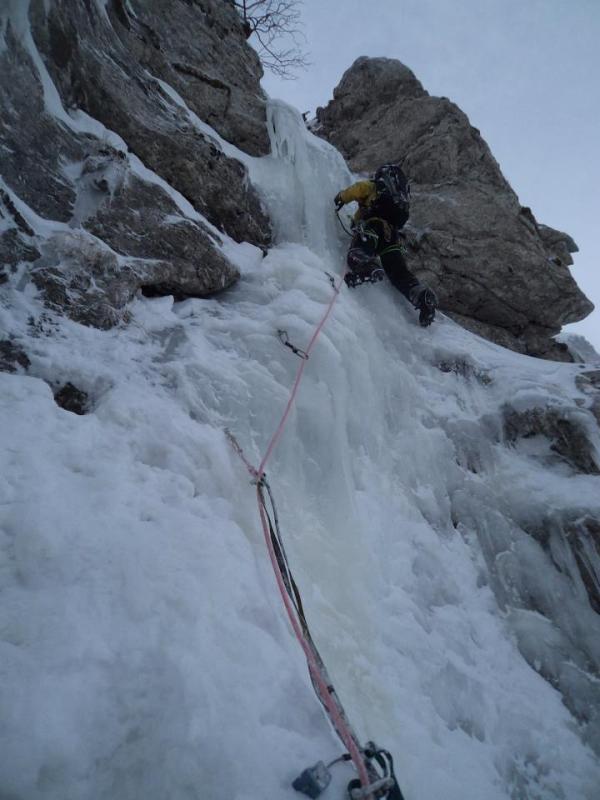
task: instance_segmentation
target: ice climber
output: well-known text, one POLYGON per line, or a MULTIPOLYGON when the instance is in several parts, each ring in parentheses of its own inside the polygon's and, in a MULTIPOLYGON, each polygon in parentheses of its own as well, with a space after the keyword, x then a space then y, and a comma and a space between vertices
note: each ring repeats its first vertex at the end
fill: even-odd
POLYGON ((424 285, 409 271, 404 258, 401 229, 409 218, 410 187, 404 172, 397 164, 385 164, 375 172, 373 179, 360 181, 339 192, 334 199, 336 210, 353 201, 358 202, 358 209, 352 221, 352 241, 347 256, 348 271, 345 277, 346 284, 352 288, 364 282, 375 282, 382 279, 384 271, 392 283, 419 311, 419 321, 422 326, 429 326, 434 319, 437 300, 434 291, 424 285))

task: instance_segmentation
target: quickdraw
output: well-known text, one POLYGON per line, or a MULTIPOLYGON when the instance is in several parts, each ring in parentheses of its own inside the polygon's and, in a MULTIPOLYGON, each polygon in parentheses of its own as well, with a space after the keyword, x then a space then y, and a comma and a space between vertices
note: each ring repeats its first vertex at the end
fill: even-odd
POLYGON ((284 346, 285 346, 292 350, 293 353, 298 356, 304 360, 308 360, 309 354, 305 351, 297 347, 289 340, 289 336, 286 330, 278 329, 278 337, 284 346))
POLYGON ((324 272, 327 277, 333 289, 337 292, 339 291, 336 285, 335 277, 328 272, 324 272))

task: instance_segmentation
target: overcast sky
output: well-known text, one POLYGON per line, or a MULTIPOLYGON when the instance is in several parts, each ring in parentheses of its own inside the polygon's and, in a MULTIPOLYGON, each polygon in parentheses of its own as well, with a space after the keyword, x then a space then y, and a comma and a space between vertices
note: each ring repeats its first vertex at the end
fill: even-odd
POLYGON ((370 0, 305 0, 303 7, 304 32, 311 66, 294 81, 283 81, 267 74, 262 82, 269 95, 283 99, 305 112, 327 103, 343 73, 359 55, 396 57, 410 67, 430 94, 449 97, 468 115, 472 124, 480 130, 523 205, 531 207, 538 221, 570 233, 580 248, 572 268, 575 279, 598 308, 588 319, 567 328, 584 335, 600 350, 600 0, 370 0))

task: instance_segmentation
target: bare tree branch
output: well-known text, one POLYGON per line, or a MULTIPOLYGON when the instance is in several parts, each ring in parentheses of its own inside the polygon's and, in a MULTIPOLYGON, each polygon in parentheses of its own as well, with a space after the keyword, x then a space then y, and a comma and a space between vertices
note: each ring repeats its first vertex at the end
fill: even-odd
POLYGON ((301 0, 234 0, 234 4, 241 16, 247 38, 255 36, 255 46, 264 68, 283 78, 295 78, 294 72, 307 67, 309 63, 299 41, 304 38, 301 28, 301 0), (284 44, 291 41, 289 47, 284 44))

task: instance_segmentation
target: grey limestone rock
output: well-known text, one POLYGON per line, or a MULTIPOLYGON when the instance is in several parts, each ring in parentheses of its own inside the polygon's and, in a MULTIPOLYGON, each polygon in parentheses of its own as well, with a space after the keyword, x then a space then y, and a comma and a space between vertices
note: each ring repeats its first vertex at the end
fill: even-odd
POLYGON ((600 629, 600 525, 597 510, 579 507, 574 495, 572 507, 548 510, 535 524, 525 525, 524 529, 542 548, 549 558, 550 569, 541 577, 531 576, 527 586, 531 588, 531 594, 523 593, 522 599, 534 613, 540 629, 542 648, 533 659, 530 651, 531 625, 527 626, 524 637, 516 626, 518 646, 523 654, 540 674, 561 692, 563 702, 581 725, 582 737, 596 753, 600 753, 600 716, 596 703, 590 701, 597 693, 597 684, 600 673, 600 650, 597 633, 600 629), (561 597, 562 604, 552 612, 552 601, 548 602, 552 595, 561 597))
POLYGON ((30 366, 30 359, 20 345, 9 339, 0 340, 0 371, 9 372, 26 371, 30 366))
POLYGON ((72 413, 79 415, 86 415, 89 405, 89 398, 86 392, 80 389, 70 382, 67 382, 54 393, 54 399, 58 406, 72 413))
POLYGON ((163 0, 112 0, 108 8, 114 30, 141 65, 157 78, 164 80, 176 90, 195 113, 214 128, 223 137, 251 155, 263 155, 269 152, 270 146, 266 125, 266 98, 258 85, 263 70, 256 52, 247 44, 240 17, 231 2, 212 0, 167 3, 163 0))
POLYGON ((600 427, 600 370, 591 370, 580 373, 577 377, 576 382, 577 388, 586 396, 581 405, 589 409, 600 427))
MULTIPOLYGON (((241 28, 234 25, 236 11, 228 4, 214 1, 197 5, 183 2, 121 3, 114 1, 108 4, 109 13, 103 16, 97 7, 78 0, 54 0, 47 11, 43 0, 36 0, 30 13, 34 40, 58 89, 65 106, 81 109, 121 136, 129 149, 184 196, 217 227, 236 239, 264 245, 270 241, 270 227, 257 195, 247 179, 246 169, 240 162, 225 156, 213 140, 196 129, 185 112, 167 93, 149 70, 150 61, 137 61, 136 55, 144 55, 139 46, 140 30, 152 41, 151 29, 160 42, 164 69, 159 73, 167 79, 180 74, 169 68, 169 45, 179 33, 182 37, 179 48, 188 48, 190 64, 207 58, 205 38, 209 30, 216 41, 209 50, 213 65, 213 77, 224 85, 240 70, 245 76, 245 85, 237 86, 235 97, 246 94, 258 96, 253 110, 257 116, 253 127, 246 123, 247 115, 223 113, 231 139, 243 144, 254 142, 249 131, 265 128, 250 148, 259 152, 265 151, 267 134, 264 122, 264 102, 259 91, 260 65, 250 56, 241 28), (237 67, 227 66, 236 55, 243 61, 237 67)), ((204 98, 203 104, 196 100, 195 109, 201 119, 215 99, 204 98)))
MULTIPOLYGON (((132 30, 146 30, 141 22, 154 8, 156 26, 168 17, 170 29, 188 25, 187 39, 179 43, 208 58, 203 46, 215 55, 216 42, 209 47, 207 38, 216 38, 238 63, 226 63, 221 79, 236 82, 231 92, 237 111, 220 115, 232 138, 258 152, 265 148, 264 103, 258 84, 260 69, 237 24, 235 10, 214 2, 169 4, 169 14, 158 14, 165 4, 140 4, 139 15, 132 4, 109 3, 107 16, 100 13, 100 5, 58 0, 47 4, 33 0, 29 13, 34 39, 49 71, 46 75, 9 18, 2 18, 4 47, 0 50, 1 172, 4 187, 0 192, 0 291, 22 264, 49 306, 83 323, 106 328, 127 318, 126 306, 140 290, 148 294, 172 294, 177 297, 206 296, 232 285, 240 274, 223 253, 219 229, 238 239, 266 245, 271 228, 241 163, 224 155, 216 141, 200 132, 136 57, 132 30), (112 134, 84 132, 69 113, 81 108, 123 137, 120 145, 112 134), (59 91, 60 100, 46 97, 51 79, 59 91), (196 35, 188 15, 196 14, 196 35), (201 222, 201 213, 217 228, 201 222), (119 20, 135 19, 129 28, 119 20), (22 202, 31 212, 21 214, 22 202)), ((209 95, 193 102, 198 116, 212 104, 209 95)))
POLYGON ((543 435, 550 443, 550 449, 577 472, 590 475, 600 475, 600 458, 586 427, 589 415, 581 408, 564 408, 556 406, 540 406, 522 411, 506 406, 503 410, 506 442, 513 443, 520 439, 543 435))
POLYGON ((537 223, 537 229, 541 238, 549 252, 551 252, 555 263, 562 264, 569 266, 574 263, 571 254, 578 252, 578 248, 572 237, 565 233, 551 228, 543 224, 537 223))
POLYGON ((587 593, 590 604, 596 613, 600 615, 600 520, 590 515, 585 515, 570 522, 565 529, 565 535, 574 557, 582 581, 587 593))
POLYGON ((8 281, 11 274, 15 272, 18 264, 24 262, 31 262, 37 259, 40 255, 35 246, 35 233, 16 208, 8 192, 0 188, 0 285, 8 281))
POLYGON ((522 207, 478 130, 471 126, 465 114, 446 98, 431 97, 407 67, 392 59, 362 57, 344 75, 327 107, 317 109, 317 132, 340 149, 355 172, 370 173, 380 164, 390 161, 401 163, 412 182, 411 218, 407 227, 411 267, 424 280, 430 282, 438 294, 442 308, 462 324, 489 339, 520 352, 561 360, 572 360, 567 349, 551 340, 563 324, 580 320, 594 308, 581 291, 567 269, 577 248, 570 236, 537 223, 530 209, 522 207))
MULTIPOLYGON (((34 283, 42 292, 48 306, 83 324, 106 329, 128 319, 127 305, 140 290, 149 294, 173 294, 178 298, 207 296, 230 285, 238 278, 238 271, 213 245, 211 241, 197 224, 183 219, 179 225, 165 226, 165 238, 161 245, 165 251, 165 259, 149 259, 121 256, 98 238, 84 230, 60 231, 47 238, 41 246, 41 257, 31 265, 30 272, 34 283)), ((128 225, 131 220, 124 215, 122 234, 124 242, 132 232, 128 225)))

